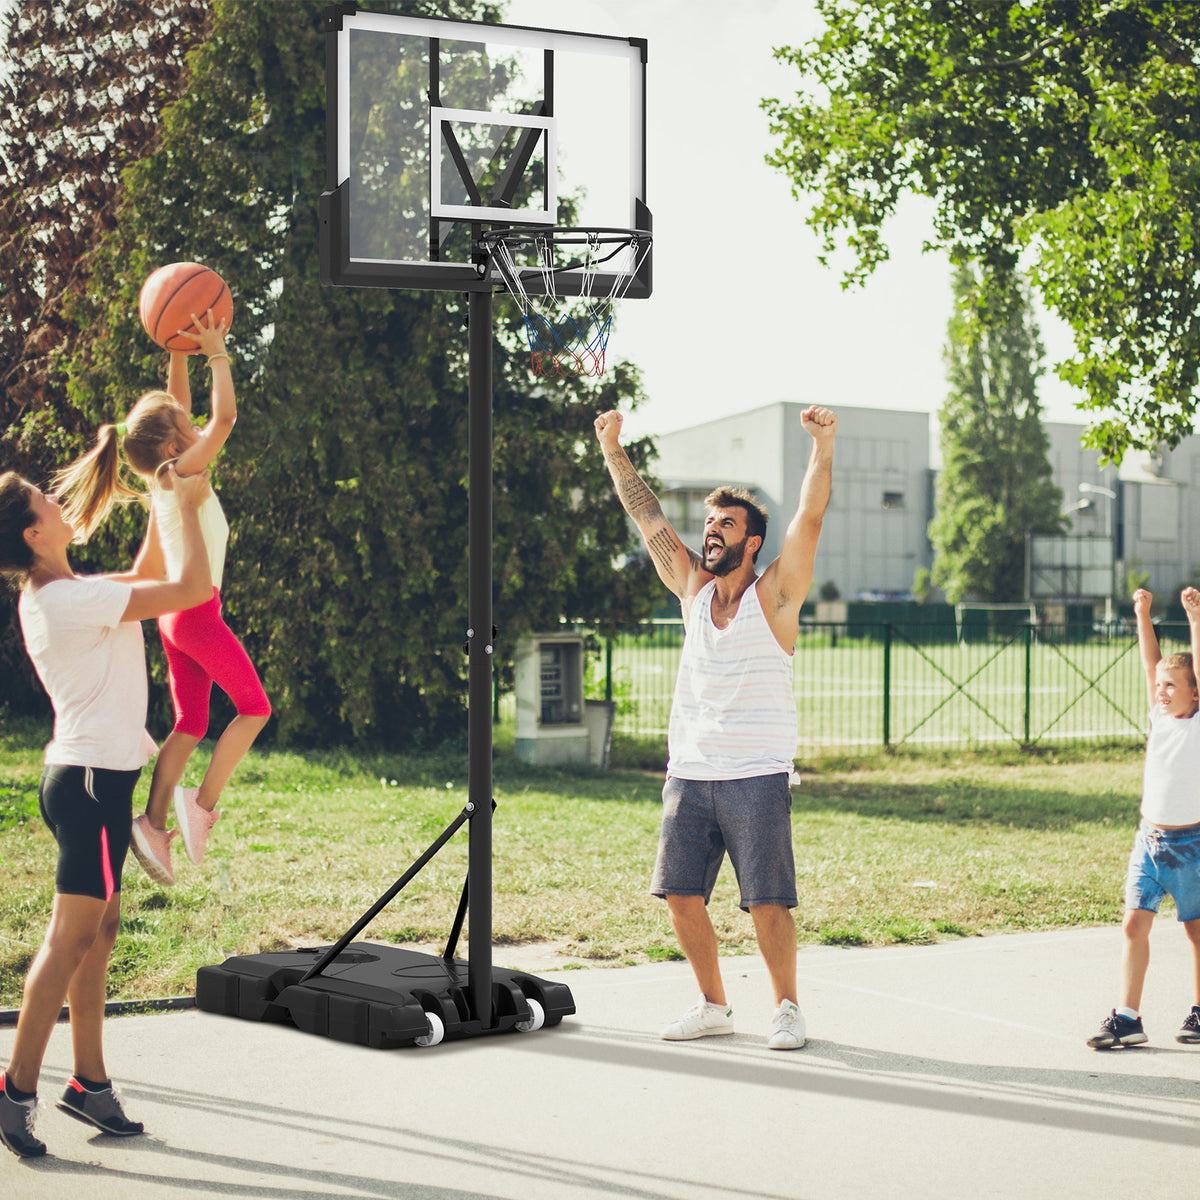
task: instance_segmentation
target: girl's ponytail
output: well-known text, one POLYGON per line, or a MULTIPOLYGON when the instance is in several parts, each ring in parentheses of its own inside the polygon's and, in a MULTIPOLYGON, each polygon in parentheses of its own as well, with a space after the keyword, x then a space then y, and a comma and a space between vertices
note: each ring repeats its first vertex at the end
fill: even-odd
POLYGON ((116 503, 127 503, 141 498, 141 493, 127 485, 121 477, 118 449, 118 429, 115 425, 107 424, 100 427, 96 446, 86 454, 54 475, 52 485, 61 498, 64 517, 76 532, 76 542, 82 544, 88 540, 116 503))

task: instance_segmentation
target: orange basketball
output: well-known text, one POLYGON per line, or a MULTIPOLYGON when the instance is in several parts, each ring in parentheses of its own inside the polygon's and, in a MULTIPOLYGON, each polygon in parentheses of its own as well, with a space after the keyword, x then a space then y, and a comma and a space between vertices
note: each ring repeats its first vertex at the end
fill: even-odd
POLYGON ((207 311, 212 310, 214 322, 225 321, 227 333, 232 320, 233 307, 231 293, 222 278, 210 268, 196 262, 177 262, 159 268, 147 278, 141 290, 139 304, 139 315, 144 328, 156 343, 168 350, 191 351, 198 349, 198 342, 186 332, 193 323, 193 314, 203 320, 207 311))

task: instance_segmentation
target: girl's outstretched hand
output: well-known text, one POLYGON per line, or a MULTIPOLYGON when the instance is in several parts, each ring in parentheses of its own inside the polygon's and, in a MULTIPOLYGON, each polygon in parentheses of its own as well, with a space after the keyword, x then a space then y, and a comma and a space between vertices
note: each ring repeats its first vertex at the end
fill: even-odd
POLYGON ((225 321, 215 322, 211 308, 206 311, 204 322, 196 314, 192 314, 192 325, 198 344, 198 352, 208 357, 225 352, 224 338, 227 328, 225 321))

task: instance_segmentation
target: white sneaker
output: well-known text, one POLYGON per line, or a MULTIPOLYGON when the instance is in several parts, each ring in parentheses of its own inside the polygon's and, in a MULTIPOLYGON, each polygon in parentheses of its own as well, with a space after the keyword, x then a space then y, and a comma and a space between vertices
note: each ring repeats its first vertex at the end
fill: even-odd
POLYGON ((768 1048, 779 1050, 792 1050, 804 1047, 806 1040, 806 1027, 804 1018, 797 1005, 791 1001, 785 999, 773 1015, 772 1030, 767 1043, 768 1048))
POLYGON ((132 834, 131 845, 135 856, 149 877, 155 882, 165 886, 175 885, 176 879, 171 861, 170 841, 176 835, 176 831, 159 830, 151 825, 148 815, 144 813, 133 819, 131 830, 132 834))
POLYGON ((665 1027, 659 1035, 664 1040, 690 1040, 706 1036, 733 1034, 734 1028, 731 1006, 711 1004, 702 993, 697 1002, 678 1019, 665 1027))
POLYGON ((194 864, 199 865, 204 861, 206 845, 211 829, 221 815, 219 810, 205 810, 199 806, 197 799, 200 789, 178 786, 174 789, 173 800, 178 829, 188 856, 194 864))

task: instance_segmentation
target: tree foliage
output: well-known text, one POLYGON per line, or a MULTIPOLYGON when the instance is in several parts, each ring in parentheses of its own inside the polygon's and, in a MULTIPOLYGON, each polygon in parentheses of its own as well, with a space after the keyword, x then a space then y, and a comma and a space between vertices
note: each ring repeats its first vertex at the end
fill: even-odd
MULTIPOLYGON (((137 324, 135 299, 144 276, 161 262, 196 258, 219 270, 235 295, 232 356, 241 419, 213 474, 232 527, 224 597, 227 616, 263 672, 282 738, 302 742, 358 740, 414 746, 465 730, 467 590, 467 340, 463 297, 441 293, 328 288, 319 283, 318 200, 325 172, 324 4, 320 1, 210 0, 210 29, 188 57, 186 85, 163 117, 159 141, 125 171, 118 219, 95 254, 89 288, 70 310, 78 327, 96 332, 71 354, 69 400, 90 425, 121 417, 138 393, 162 378, 163 360, 137 324)), ((494 373, 494 583, 500 676, 509 679, 517 636, 568 617, 604 618, 619 627, 647 613, 655 595, 645 563, 633 558, 632 532, 615 502, 590 427, 599 405, 635 406, 641 392, 637 371, 620 363, 600 385, 533 384, 517 346, 515 309, 498 299, 494 373)), ((113 520, 87 556, 93 563, 120 560, 134 549, 143 518, 137 511, 113 520)), ((498 10, 479 0, 375 4, 374 8, 495 21, 498 10)), ((201 401, 208 381, 197 363, 192 392, 201 401)), ((643 467, 652 447, 645 441, 630 452, 643 467)))
POLYGON ((65 400, 62 366, 81 334, 65 310, 87 287, 92 252, 115 223, 121 169, 153 146, 162 110, 179 92, 185 52, 202 33, 208 14, 203 0, 104 0, 73 7, 22 0, 4 18, 4 49, 9 70, 1 100, 0 151, 5 181, 0 203, 0 437, 7 461, 38 472, 53 462, 63 433, 78 433, 81 421, 65 400))
POLYGON ((1062 493, 1052 482, 1048 439, 1042 424, 1036 389, 1044 352, 1031 317, 1027 290, 1013 281, 1006 293, 984 293, 973 270, 961 266, 954 277, 955 309, 948 326, 948 342, 945 354, 949 391, 940 412, 943 469, 938 478, 936 514, 928 529, 935 555, 931 581, 944 589, 951 602, 967 599, 997 603, 1024 599, 1026 534, 1060 532, 1062 493))
POLYGON ((955 263, 977 262, 985 280, 1010 273, 1020 257, 1045 302, 1074 332, 1074 355, 1057 372, 1085 394, 1079 405, 1093 417, 1085 440, 1116 462, 1129 447, 1175 444, 1192 430, 1200 365, 1200 277, 1196 269, 1200 230, 1200 23, 1193 0, 949 0, 816 0, 828 28, 810 44, 779 49, 776 56, 797 66, 807 90, 790 102, 765 100, 780 147, 769 160, 788 174, 798 198, 816 193, 808 223, 821 234, 827 256, 843 238, 856 255, 846 282, 861 282, 887 254, 881 228, 906 191, 936 199, 934 244, 948 249, 955 263))
MULTIPOLYGON (((85 5, 46 4, 39 0, 20 0, 3 15, 3 49, 8 69, 0 93, 0 157, 5 185, 0 190, 0 470, 13 469, 41 481, 79 447, 79 438, 91 431, 85 416, 68 402, 65 364, 82 338, 89 336, 68 314, 72 304, 88 288, 95 249, 116 223, 122 169, 156 143, 163 108, 178 96, 184 73, 184 56, 206 28, 209 12, 203 0, 97 0, 85 5)), ((9 683, 7 699, 28 703, 38 694, 31 666, 22 648, 13 605, 0 588, 0 671, 9 683)))

